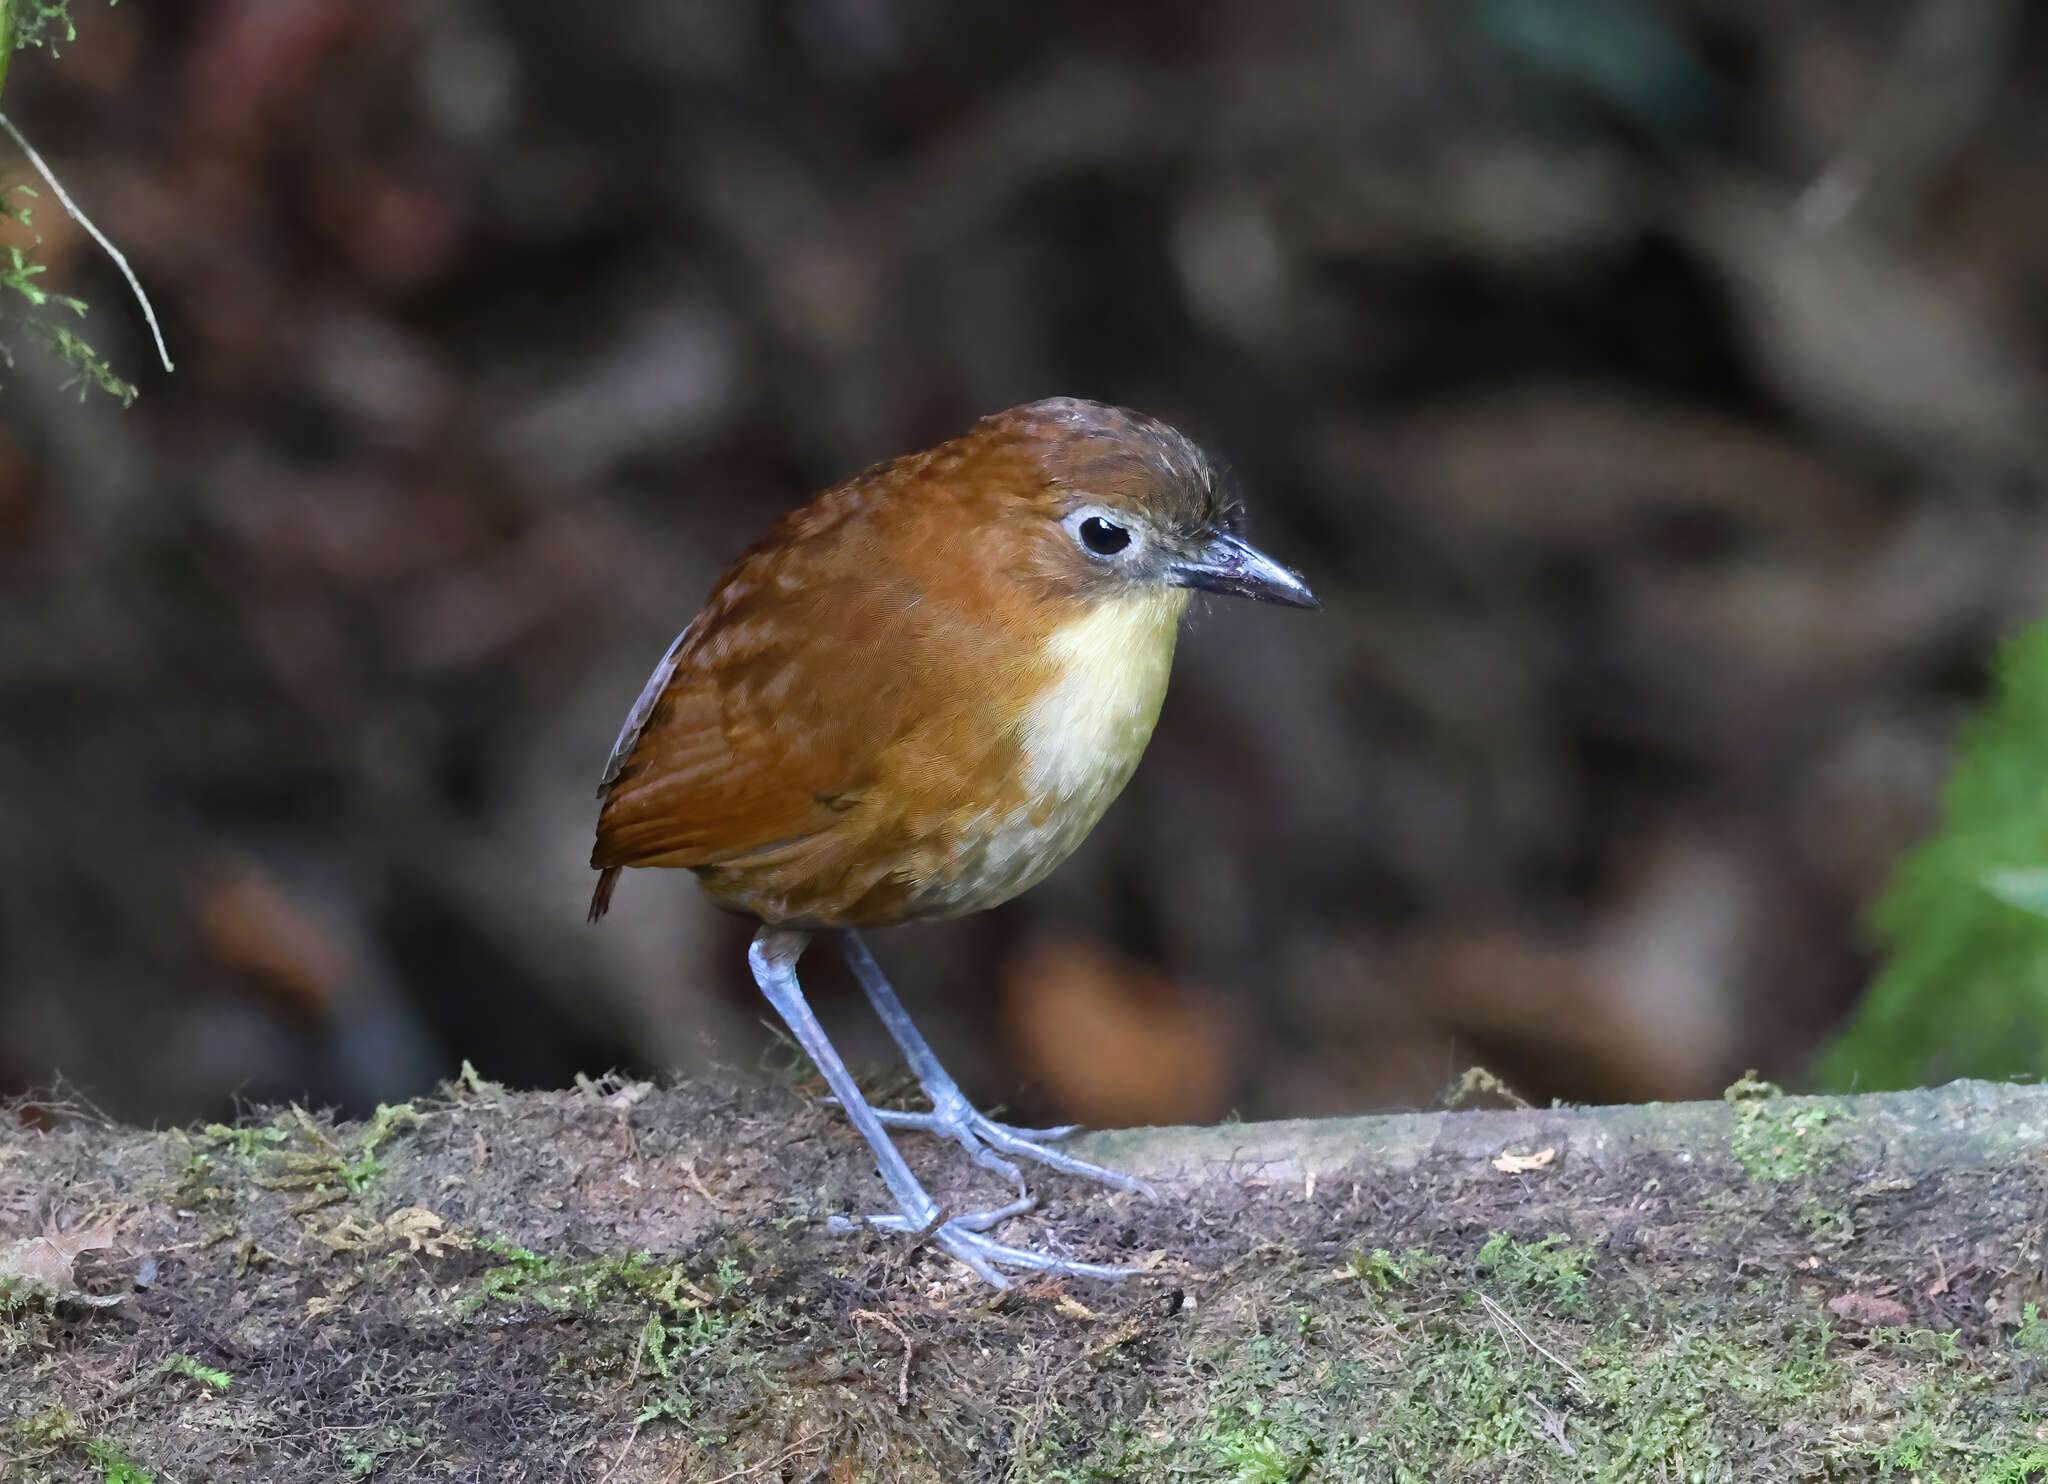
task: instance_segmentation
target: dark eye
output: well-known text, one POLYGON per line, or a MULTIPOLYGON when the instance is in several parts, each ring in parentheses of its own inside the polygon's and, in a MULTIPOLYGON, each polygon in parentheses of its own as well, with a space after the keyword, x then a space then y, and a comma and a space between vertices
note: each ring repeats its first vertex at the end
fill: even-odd
POLYGON ((1130 544, 1131 537, 1128 530, 1099 516, 1090 516, 1079 524, 1079 535, 1083 545, 1091 552, 1100 556, 1111 556, 1121 551, 1130 544))

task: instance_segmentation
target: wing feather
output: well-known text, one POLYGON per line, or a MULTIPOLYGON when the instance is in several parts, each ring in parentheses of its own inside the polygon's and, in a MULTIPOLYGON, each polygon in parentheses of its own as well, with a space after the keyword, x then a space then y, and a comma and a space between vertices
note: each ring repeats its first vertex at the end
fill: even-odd
POLYGON ((868 785, 875 758, 916 720, 905 687, 876 677, 894 672, 910 641, 903 631, 904 596, 875 579, 879 564, 856 551, 866 536, 854 491, 839 501, 810 506, 738 563, 654 671, 626 719, 605 771, 593 866, 705 866, 740 860, 809 839, 842 819, 846 801, 868 785))
POLYGON ((593 868, 656 865, 700 868, 713 891, 795 917, 868 890, 911 842, 929 836, 953 811, 997 804, 1014 768, 991 768, 1015 746, 1012 694, 1030 690, 1019 667, 1037 663, 1030 631, 1038 616, 1007 574, 1029 563, 989 545, 1001 511, 950 481, 950 464, 919 474, 927 455, 858 477, 790 515, 727 573, 701 612, 664 655, 629 713, 605 768, 593 868))
POLYGON ((675 639, 664 654, 633 704, 613 746, 597 789, 597 795, 601 800, 607 796, 636 745, 650 715, 673 675, 678 657, 698 624, 694 619, 675 639))

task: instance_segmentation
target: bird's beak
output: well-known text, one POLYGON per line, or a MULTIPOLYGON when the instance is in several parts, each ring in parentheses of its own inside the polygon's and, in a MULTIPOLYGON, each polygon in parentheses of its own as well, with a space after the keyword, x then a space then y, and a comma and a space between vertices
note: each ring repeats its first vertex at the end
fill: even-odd
POLYGON ((1193 557, 1174 562, 1168 569, 1169 581, 1174 585, 1211 591, 1262 601, 1312 609, 1322 606, 1300 576, 1233 534, 1217 531, 1193 557))

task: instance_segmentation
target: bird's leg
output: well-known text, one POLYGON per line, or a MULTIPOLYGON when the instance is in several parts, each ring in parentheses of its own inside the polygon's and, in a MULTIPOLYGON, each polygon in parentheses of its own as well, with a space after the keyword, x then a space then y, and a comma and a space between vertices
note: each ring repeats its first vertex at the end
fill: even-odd
POLYGON ((1023 1197, 995 1210, 947 1218, 910 1170, 874 1111, 862 1099, 855 1081, 804 998, 794 970, 810 934, 763 927, 749 948, 749 962, 758 985, 827 1081, 853 1125, 870 1146, 879 1171, 897 1205, 897 1213, 867 1218, 866 1224, 892 1230, 929 1233, 929 1239, 999 1289, 1010 1285, 997 1269, 1007 1267, 1111 1279, 1129 1276, 1133 1269, 1078 1262, 1003 1244, 983 1235, 988 1228, 1031 1207, 1031 1198, 1023 1197))
POLYGON ((843 955, 933 1106, 929 1113, 871 1110, 882 1122, 896 1126, 918 1128, 947 1137, 960 1144, 977 1164, 1013 1179, 1021 1194, 1024 1187, 1020 1172, 1003 1154, 1034 1160, 1061 1171, 1153 1197, 1157 1192, 1138 1178, 1094 1164, 1047 1146, 1078 1131, 1078 1124, 1039 1130, 1019 1128, 990 1119, 972 1107, 913 1023, 857 931, 844 928, 837 933, 843 955))

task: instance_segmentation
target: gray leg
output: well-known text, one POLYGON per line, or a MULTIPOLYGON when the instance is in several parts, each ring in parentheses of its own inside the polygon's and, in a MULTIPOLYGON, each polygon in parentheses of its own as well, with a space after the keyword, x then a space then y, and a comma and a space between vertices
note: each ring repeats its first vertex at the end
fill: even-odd
POLYGON ((933 1105, 929 1113, 872 1110, 881 1121, 896 1126, 923 1129, 957 1141, 977 1164, 1014 1180, 1021 1194, 1024 1186, 1019 1171, 1002 1153, 1030 1159, 1067 1173, 1156 1198, 1156 1192, 1143 1180, 1080 1159, 1046 1146, 1077 1131, 1077 1125, 1041 1130, 1022 1129, 991 1120, 973 1108, 917 1030, 857 931, 844 929, 837 934, 844 957, 933 1105))
POLYGON ((1076 1262, 999 1243, 982 1234, 989 1226, 1029 1208, 1027 1197, 995 1210, 947 1219, 905 1163, 882 1124, 861 1097, 855 1082, 801 993, 794 967, 811 935, 763 927, 749 948, 749 961, 758 985, 827 1081, 853 1125, 870 1146, 879 1171, 898 1209, 894 1214, 870 1218, 868 1224, 895 1230, 930 1232, 932 1241, 999 1289, 1009 1285, 997 1270, 999 1266, 1101 1278, 1130 1276, 1131 1269, 1076 1262))

